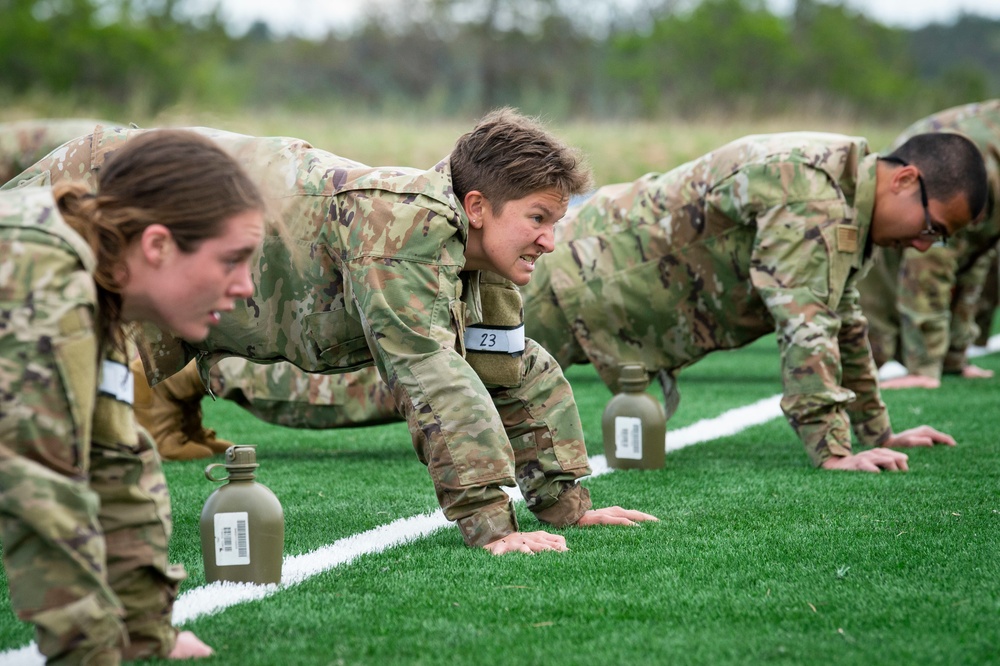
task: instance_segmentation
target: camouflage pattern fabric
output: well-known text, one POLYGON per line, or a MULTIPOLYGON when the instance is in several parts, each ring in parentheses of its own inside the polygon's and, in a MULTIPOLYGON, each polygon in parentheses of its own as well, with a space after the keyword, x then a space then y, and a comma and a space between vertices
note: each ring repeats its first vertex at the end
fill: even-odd
POLYGON ((668 402, 676 402, 673 378, 677 371, 715 350, 736 348, 776 331, 781 358, 784 394, 781 406, 815 465, 851 452, 851 427, 862 444, 878 445, 891 434, 888 416, 879 394, 855 282, 864 273, 874 199, 876 158, 861 138, 811 133, 748 136, 664 174, 649 174, 632 183, 607 186, 569 213, 557 227, 557 249, 538 260, 532 281, 524 289, 526 333, 552 352, 561 365, 590 361, 611 390, 616 390, 619 363, 638 362, 667 379, 668 402))
POLYGON ((90 133, 100 121, 77 119, 47 119, 0 123, 0 186, 67 141, 90 133))
MULTIPOLYGON (((0 193, 0 298, 4 315, 0 323, 0 533, 12 604, 21 619, 35 624, 38 648, 54 664, 117 664, 119 660, 169 654, 176 636, 169 617, 184 570, 167 564, 167 544, 171 530, 169 496, 152 440, 135 426, 131 405, 99 392, 98 344, 94 328, 96 292, 92 278, 94 258, 82 239, 63 222, 47 189, 0 193)), ((123 364, 126 359, 110 353, 108 361, 123 364)))
POLYGON ((981 151, 986 164, 990 191, 984 219, 957 232, 944 246, 936 245, 923 254, 913 249, 877 248, 876 266, 860 285, 862 307, 871 324, 870 339, 878 365, 893 359, 899 360, 911 374, 940 378, 943 372, 960 372, 966 364, 965 350, 979 334, 976 318, 983 287, 1000 238, 1000 208, 997 203, 1000 192, 1000 99, 949 109, 914 123, 893 141, 893 149, 915 134, 931 132, 958 132, 972 140, 981 151))
POLYGON ((258 364, 236 357, 222 359, 210 372, 210 389, 216 397, 232 401, 266 422, 293 428, 322 429, 376 424, 402 420, 387 384, 383 381, 374 367, 347 373, 327 375, 304 372, 290 363, 258 364))
MULTIPOLYGON (((226 316, 204 342, 194 346, 155 331, 149 336, 150 354, 145 359, 151 384, 179 370, 196 357, 207 386, 210 366, 223 358, 236 355, 257 363, 289 362, 308 372, 332 373, 355 370, 374 363, 407 420, 417 454, 428 467, 446 517, 458 523, 467 544, 481 547, 518 529, 504 486, 518 482, 536 516, 558 527, 576 523, 590 505, 589 495, 575 480, 589 473, 581 428, 568 385, 549 355, 537 346, 523 356, 524 376, 518 388, 486 386, 465 359, 463 329, 484 319, 479 294, 479 273, 463 271, 468 219, 452 190, 449 160, 445 159, 429 170, 369 167, 286 137, 258 138, 203 128, 194 129, 215 140, 245 166, 269 200, 266 238, 252 268, 255 294, 226 316), (508 402, 514 394, 526 407, 518 412, 508 402), (553 394, 562 398, 558 409, 551 401, 553 394)), ((92 179, 102 163, 119 145, 145 130, 100 129, 92 136, 67 144, 6 185, 45 185, 58 178, 92 179)))
POLYGON ((992 332, 993 324, 1000 299, 1000 265, 998 261, 999 253, 995 252, 992 263, 988 270, 979 304, 977 308, 976 323, 979 333, 973 344, 983 347, 987 345, 990 336, 992 332))

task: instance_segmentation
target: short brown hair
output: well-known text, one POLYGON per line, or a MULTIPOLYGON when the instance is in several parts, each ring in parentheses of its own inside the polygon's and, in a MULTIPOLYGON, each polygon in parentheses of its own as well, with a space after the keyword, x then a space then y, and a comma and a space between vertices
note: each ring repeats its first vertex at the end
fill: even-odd
POLYGON ((569 148, 545 130, 537 120, 526 117, 511 108, 502 108, 493 111, 483 118, 474 129, 459 138, 450 157, 454 192, 460 203, 470 191, 480 191, 498 213, 508 201, 516 200, 545 189, 554 188, 567 197, 589 191, 592 182, 590 171, 579 151, 569 148))
POLYGON ((209 138, 185 130, 151 130, 130 139, 110 156, 99 173, 96 195, 80 182, 59 183, 52 190, 61 214, 70 226, 84 238, 95 254, 97 262, 94 278, 97 282, 102 335, 118 348, 124 347, 124 338, 120 314, 121 300, 115 273, 123 265, 125 253, 131 242, 152 224, 160 224, 168 228, 180 252, 193 253, 203 241, 222 235, 230 218, 246 211, 264 209, 263 199, 257 187, 237 162, 209 138))

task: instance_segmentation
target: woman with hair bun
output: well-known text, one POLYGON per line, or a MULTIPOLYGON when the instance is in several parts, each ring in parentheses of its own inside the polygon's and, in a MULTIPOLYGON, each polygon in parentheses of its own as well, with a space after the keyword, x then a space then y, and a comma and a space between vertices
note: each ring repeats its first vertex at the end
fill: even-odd
POLYGON ((136 325, 147 321, 193 343, 204 339, 226 310, 253 293, 248 262, 264 236, 262 196, 238 163, 209 139, 186 131, 158 130, 117 149, 100 171, 96 193, 80 182, 61 183, 53 189, 33 187, 0 193, 0 536, 13 606, 21 619, 35 624, 38 648, 52 664, 106 664, 151 657, 187 658, 210 655, 213 650, 190 632, 179 632, 171 625, 171 610, 184 570, 167 562, 167 546, 171 530, 169 496, 154 444, 134 422, 132 376, 128 368, 136 325))

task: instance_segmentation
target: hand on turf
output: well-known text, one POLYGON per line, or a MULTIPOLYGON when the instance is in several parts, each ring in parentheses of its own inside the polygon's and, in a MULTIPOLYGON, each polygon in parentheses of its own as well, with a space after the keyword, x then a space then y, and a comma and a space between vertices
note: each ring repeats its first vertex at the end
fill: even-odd
POLYGON ((583 527, 597 525, 633 525, 643 521, 658 521, 658 517, 635 510, 627 510, 617 506, 593 510, 589 510, 578 520, 577 525, 583 527))
POLYGON ((994 375, 994 371, 970 364, 963 367, 961 374, 963 378, 969 379, 992 378, 994 375))
POLYGON ((879 381, 880 388, 887 390, 916 388, 931 389, 936 389, 940 387, 940 380, 925 376, 909 374, 889 380, 879 381))
POLYGON ((908 471, 907 458, 905 454, 885 448, 875 448, 853 455, 833 457, 826 460, 822 465, 823 469, 873 472, 878 473, 883 469, 891 471, 908 471))
POLYGON ((182 631, 177 634, 175 645, 169 654, 167 659, 187 659, 207 657, 214 654, 214 650, 209 646, 203 642, 191 631, 182 631))
POLYGON ((530 554, 549 550, 560 551, 568 551, 564 537, 543 531, 533 532, 515 532, 488 544, 483 547, 494 555, 500 555, 512 552, 520 552, 530 554))
POLYGON ((898 448, 927 447, 933 446, 936 444, 943 444, 949 446, 955 446, 956 442, 952 437, 933 428, 927 425, 923 425, 899 433, 891 437, 885 444, 886 447, 898 448))

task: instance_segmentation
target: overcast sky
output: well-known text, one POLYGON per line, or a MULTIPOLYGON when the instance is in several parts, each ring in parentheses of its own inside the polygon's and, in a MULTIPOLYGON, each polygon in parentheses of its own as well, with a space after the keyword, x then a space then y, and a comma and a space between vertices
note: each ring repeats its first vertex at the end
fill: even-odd
MULTIPOLYGON (((305 36, 324 36, 330 29, 343 30, 361 15, 366 0, 219 0, 224 15, 238 32, 242 32, 254 21, 259 19, 267 22, 274 33, 283 34, 291 32, 305 36)), ((1000 0, 846 0, 846 4, 856 8, 886 24, 904 27, 916 27, 932 22, 948 22, 964 11, 1000 19, 1000 0)), ((787 12, 794 4, 794 0, 767 0, 776 12, 787 12)), ((199 0, 210 6, 215 0, 199 0)), ((634 0, 618 0, 625 4, 634 0)), ((591 0, 578 0, 585 3, 591 0)))

